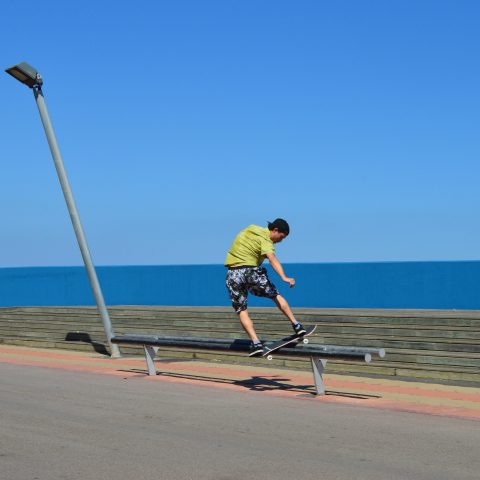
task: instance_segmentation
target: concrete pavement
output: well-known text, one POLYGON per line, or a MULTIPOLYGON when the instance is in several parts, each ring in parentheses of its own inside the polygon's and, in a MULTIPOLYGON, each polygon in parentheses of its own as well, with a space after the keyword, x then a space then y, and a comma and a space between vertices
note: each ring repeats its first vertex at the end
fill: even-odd
POLYGON ((478 393, 473 389, 411 384, 326 376, 330 395, 313 399, 310 375, 295 372, 272 370, 260 366, 234 367, 193 362, 161 362, 158 366, 163 373, 156 377, 145 377, 143 359, 108 360, 99 356, 65 351, 45 351, 2 346, 0 362, 0 478, 7 480, 130 480, 136 478, 158 478, 166 480, 244 480, 249 478, 288 480, 293 479, 314 480, 477 480, 480 469, 480 425, 473 406, 478 405, 478 393), (402 411, 417 403, 432 410, 427 414, 402 411), (466 408, 469 412, 468 418, 463 418, 466 408))

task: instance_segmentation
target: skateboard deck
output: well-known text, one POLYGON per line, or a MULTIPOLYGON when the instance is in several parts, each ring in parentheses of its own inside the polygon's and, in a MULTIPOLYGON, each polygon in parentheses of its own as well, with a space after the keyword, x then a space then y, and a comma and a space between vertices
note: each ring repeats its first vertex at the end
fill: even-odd
POLYGON ((261 356, 266 357, 269 361, 273 358, 272 354, 280 349, 289 345, 295 346, 293 345, 299 342, 308 343, 309 340, 306 337, 312 334, 316 330, 317 325, 313 325, 308 327, 305 327, 306 333, 299 335, 294 334, 272 343, 268 345, 269 344, 265 344, 266 350, 261 356))

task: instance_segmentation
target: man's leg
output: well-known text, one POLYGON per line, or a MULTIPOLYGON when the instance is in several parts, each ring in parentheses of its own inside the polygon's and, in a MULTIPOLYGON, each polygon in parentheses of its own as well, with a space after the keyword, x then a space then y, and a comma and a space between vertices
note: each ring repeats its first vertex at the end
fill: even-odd
POLYGON ((279 294, 278 290, 268 277, 267 270, 264 268, 257 268, 253 270, 250 282, 250 291, 255 295, 272 299, 283 314, 289 319, 296 334, 300 335, 306 332, 301 324, 297 322, 293 313, 288 303, 283 296, 279 294))
POLYGON ((302 324, 297 321, 296 320, 290 307, 288 303, 285 298, 279 294, 273 299, 278 307, 282 312, 290 321, 296 335, 302 335, 306 333, 306 331, 302 324))
POLYGON ((258 343, 259 341, 258 337, 254 328, 253 323, 249 315, 247 309, 243 310, 238 313, 241 324, 245 331, 248 335, 252 341, 254 343, 258 343))
POLYGON ((291 309, 288 303, 284 297, 279 294, 274 298, 273 299, 277 306, 284 315, 289 319, 293 326, 297 323, 297 322, 291 309))

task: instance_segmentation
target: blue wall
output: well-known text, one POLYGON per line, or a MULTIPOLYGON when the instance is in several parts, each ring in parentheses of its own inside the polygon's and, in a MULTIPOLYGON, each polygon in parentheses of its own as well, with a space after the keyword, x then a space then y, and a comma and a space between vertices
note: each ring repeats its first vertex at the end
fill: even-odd
MULTIPOLYGON (((284 264, 287 275, 295 277, 297 284, 294 289, 288 289, 274 272, 270 271, 271 278, 292 306, 328 308, 409 308, 432 309, 480 309, 480 261, 467 261, 463 262, 407 262, 320 264, 284 264)), ((219 265, 96 267, 107 305, 162 305, 225 306, 230 304, 224 283, 225 268, 219 265)), ((35 268, 10 268, 0 269, 0 306, 42 306, 95 305, 84 267, 39 267, 35 268)), ((271 301, 251 297, 250 306, 272 306, 271 301)))

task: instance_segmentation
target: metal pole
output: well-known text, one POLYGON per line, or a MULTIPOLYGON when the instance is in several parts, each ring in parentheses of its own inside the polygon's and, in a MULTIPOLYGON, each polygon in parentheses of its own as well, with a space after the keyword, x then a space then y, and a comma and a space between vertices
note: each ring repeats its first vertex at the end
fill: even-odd
POLYGON ((75 233, 77 239, 93 292, 102 320, 107 340, 109 344, 112 358, 117 358, 121 356, 118 345, 111 343, 111 339, 114 335, 111 323, 97 276, 91 257, 86 239, 75 203, 56 138, 48 112, 43 93, 40 86, 34 86, 33 91, 51 151, 61 186, 67 205, 75 233))

